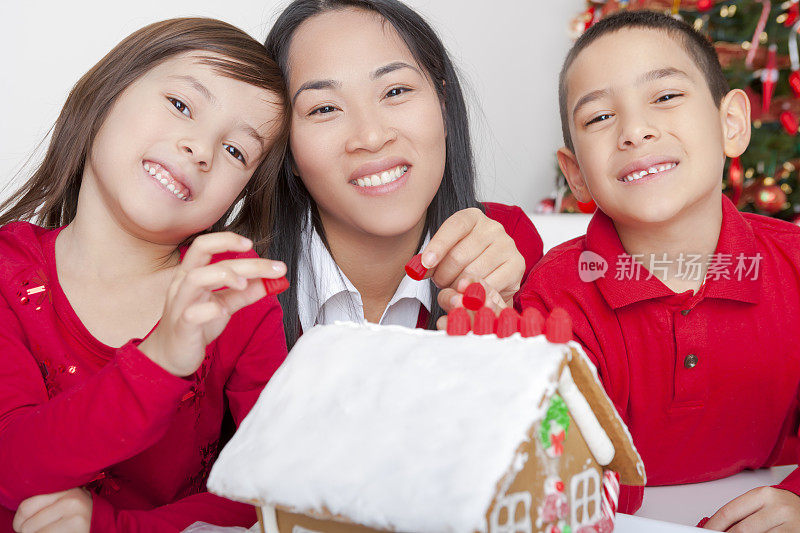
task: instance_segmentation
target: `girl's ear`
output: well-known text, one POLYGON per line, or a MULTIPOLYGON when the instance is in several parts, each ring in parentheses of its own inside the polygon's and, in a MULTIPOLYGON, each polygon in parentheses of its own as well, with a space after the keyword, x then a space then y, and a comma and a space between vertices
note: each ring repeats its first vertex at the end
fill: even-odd
POLYGON ((566 178, 569 186, 576 199, 581 202, 589 202, 591 199, 591 195, 588 189, 576 158, 573 152, 568 147, 560 147, 557 152, 558 163, 562 173, 566 178))
POLYGON ((724 152, 726 156, 731 158, 740 156, 746 149, 749 143, 751 135, 750 102, 745 92, 739 89, 735 89, 728 92, 720 104, 720 116, 724 139, 724 152))

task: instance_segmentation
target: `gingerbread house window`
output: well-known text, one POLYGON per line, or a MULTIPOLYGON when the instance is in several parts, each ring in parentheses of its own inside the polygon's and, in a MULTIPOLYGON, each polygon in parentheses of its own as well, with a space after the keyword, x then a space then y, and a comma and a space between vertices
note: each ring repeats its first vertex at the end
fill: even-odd
POLYGON ((491 520, 491 533, 529 533, 532 531, 531 514, 531 494, 527 492, 518 492, 506 496, 498 501, 492 513, 491 520))
POLYGON ((600 490, 601 486, 598 472, 591 468, 573 476, 570 484, 571 502, 571 520, 573 527, 587 525, 595 523, 600 517, 600 490))

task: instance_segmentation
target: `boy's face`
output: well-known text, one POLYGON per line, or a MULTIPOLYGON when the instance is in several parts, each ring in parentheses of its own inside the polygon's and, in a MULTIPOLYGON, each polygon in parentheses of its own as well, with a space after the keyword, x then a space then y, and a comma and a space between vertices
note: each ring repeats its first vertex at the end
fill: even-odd
POLYGON ((577 56, 566 77, 569 126, 575 153, 565 148, 559 149, 559 162, 576 196, 583 201, 593 198, 600 208, 619 224, 667 223, 699 206, 718 204, 725 155, 739 155, 749 141, 749 105, 740 90, 728 93, 719 109, 715 104, 703 74, 680 42, 665 31, 646 29, 625 29, 599 37, 577 56), (732 99, 735 108, 732 116, 729 109, 732 99))

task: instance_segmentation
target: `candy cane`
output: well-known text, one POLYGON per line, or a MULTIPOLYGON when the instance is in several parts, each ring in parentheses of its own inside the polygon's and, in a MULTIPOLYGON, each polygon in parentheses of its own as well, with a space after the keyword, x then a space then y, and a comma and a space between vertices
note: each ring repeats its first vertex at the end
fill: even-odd
POLYGON ((771 8, 771 0, 758 0, 763 3, 762 12, 757 25, 746 59, 746 65, 748 68, 752 68, 752 64, 759 45, 760 36, 764 30, 768 19, 771 8))
POLYGON ((620 489, 619 474, 610 470, 605 470, 603 476, 603 488, 601 509, 602 511, 602 520, 609 521, 614 525, 620 489))

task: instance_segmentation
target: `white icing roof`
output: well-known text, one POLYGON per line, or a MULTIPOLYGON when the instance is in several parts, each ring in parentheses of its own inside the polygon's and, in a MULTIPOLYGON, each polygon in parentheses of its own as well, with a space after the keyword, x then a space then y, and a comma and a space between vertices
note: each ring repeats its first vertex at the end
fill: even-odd
POLYGON ((443 333, 390 326, 340 324, 315 327, 303 335, 213 467, 208 484, 209 490, 230 498, 291 507, 301 511, 325 509, 371 527, 404 531, 440 531, 469 532, 485 530, 485 512, 495 494, 497 483, 507 472, 531 425, 543 416, 546 406, 539 407, 542 397, 558 385, 553 379, 569 346, 547 342, 543 336, 524 339, 517 334, 500 342, 495 335, 451 337, 443 333))

